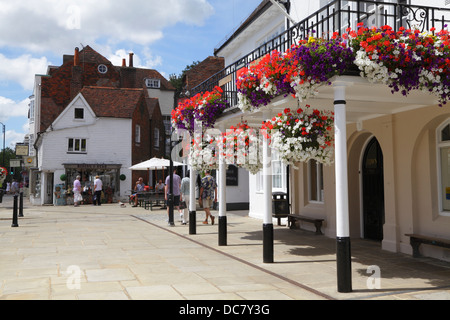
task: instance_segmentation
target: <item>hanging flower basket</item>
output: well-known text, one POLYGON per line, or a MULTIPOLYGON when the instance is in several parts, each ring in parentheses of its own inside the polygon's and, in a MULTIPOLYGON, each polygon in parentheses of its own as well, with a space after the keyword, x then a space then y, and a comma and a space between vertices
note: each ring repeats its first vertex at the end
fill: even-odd
POLYGON ((234 126, 231 126, 223 135, 224 152, 226 160, 228 164, 234 164, 241 168, 245 169, 252 174, 255 174, 262 170, 261 147, 262 139, 259 139, 258 130, 249 126, 245 121, 234 126))
POLYGON ((213 170, 218 169, 219 159, 219 150, 218 146, 214 143, 215 139, 207 135, 203 135, 201 136, 197 136, 192 139, 191 146, 189 153, 189 162, 190 166, 198 172, 209 170, 213 170))
POLYGON ((209 128, 213 128, 215 123, 218 118, 229 106, 228 102, 224 98, 222 89, 217 86, 210 92, 200 93, 189 99, 182 101, 177 108, 173 110, 171 114, 172 118, 172 126, 176 129, 188 130, 192 134, 194 134, 196 122, 201 124, 201 131, 204 132, 209 128))
POLYGON ((263 123, 262 129, 270 140, 270 144, 273 149, 277 150, 280 155, 280 159, 286 164, 294 164, 297 162, 306 162, 310 160, 315 160, 326 165, 334 163, 334 150, 332 130, 334 119, 333 113, 324 111, 315 110, 311 110, 308 104, 304 110, 300 108, 293 112, 288 108, 271 119, 263 123))
POLYGON ((391 89, 393 93, 399 91, 405 96, 412 90, 420 90, 427 91, 437 96, 441 106, 447 102, 450 96, 450 48, 449 33, 445 29, 435 35, 432 27, 429 32, 422 32, 401 27, 397 33, 389 26, 384 26, 380 28, 365 28, 362 24, 358 24, 358 30, 349 32, 350 44, 356 55, 355 63, 361 71, 361 76, 367 78, 370 82, 387 84, 391 89))

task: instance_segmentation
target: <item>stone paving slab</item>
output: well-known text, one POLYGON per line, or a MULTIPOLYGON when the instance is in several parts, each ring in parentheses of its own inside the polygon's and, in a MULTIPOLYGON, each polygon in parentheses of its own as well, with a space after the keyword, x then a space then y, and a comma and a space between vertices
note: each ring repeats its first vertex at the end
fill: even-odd
POLYGON ((142 208, 120 207, 117 203, 99 206, 63 207, 46 206, 36 207, 25 204, 24 217, 19 219, 19 228, 11 228, 11 198, 6 197, 0 207, 0 300, 206 300, 333 300, 359 299, 364 300, 450 300, 450 263, 425 258, 415 259, 410 256, 382 251, 376 243, 360 240, 352 240, 352 271, 353 293, 338 293, 336 287, 335 241, 308 231, 294 230, 274 224, 274 264, 262 263, 262 221, 248 217, 245 212, 228 212, 228 246, 218 246, 218 225, 202 225, 203 212, 198 213, 196 235, 189 235, 189 226, 181 226, 175 213, 176 227, 167 227, 167 213, 163 210, 148 211, 142 208), (381 270, 380 289, 368 288, 369 275, 366 268, 376 264, 381 270))

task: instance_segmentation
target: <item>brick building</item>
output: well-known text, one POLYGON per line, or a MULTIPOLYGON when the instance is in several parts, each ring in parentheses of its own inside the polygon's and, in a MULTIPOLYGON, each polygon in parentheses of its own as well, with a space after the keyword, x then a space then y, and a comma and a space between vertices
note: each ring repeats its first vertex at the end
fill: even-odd
POLYGON ((58 198, 54 191, 56 186, 70 187, 77 174, 82 176, 82 184, 89 188, 97 174, 103 178, 106 199, 111 201, 126 197, 130 192, 138 176, 144 176, 145 182, 151 182, 147 172, 133 172, 127 168, 137 163, 156 157, 164 156, 165 131, 161 109, 163 104, 165 109, 172 109, 175 89, 157 70, 137 68, 133 64, 133 54, 129 54, 129 65, 124 58, 121 66, 114 66, 110 61, 87 45, 81 50, 75 49, 74 55, 64 55, 62 66, 49 66, 47 75, 35 75, 35 87, 30 106, 30 131, 28 137, 30 144, 30 155, 34 160, 35 165, 30 171, 30 199, 35 204, 47 204, 56 203, 58 198))

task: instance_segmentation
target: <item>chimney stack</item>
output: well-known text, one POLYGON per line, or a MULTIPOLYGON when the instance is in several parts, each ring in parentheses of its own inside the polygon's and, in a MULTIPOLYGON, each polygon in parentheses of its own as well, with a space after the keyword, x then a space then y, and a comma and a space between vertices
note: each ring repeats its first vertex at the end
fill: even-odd
POLYGON ((133 67, 133 57, 134 53, 129 53, 129 67, 133 67))
POLYGON ((122 67, 126 67, 126 59, 124 59, 126 58, 122 59, 122 67))
POLYGON ((79 49, 77 46, 75 49, 74 62, 74 66, 79 66, 79 49))

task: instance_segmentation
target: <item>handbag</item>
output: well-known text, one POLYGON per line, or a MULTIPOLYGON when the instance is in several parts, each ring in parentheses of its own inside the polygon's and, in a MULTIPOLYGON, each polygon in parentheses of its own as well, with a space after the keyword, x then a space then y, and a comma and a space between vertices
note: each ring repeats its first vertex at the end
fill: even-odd
POLYGON ((181 201, 179 207, 179 209, 185 209, 186 207, 186 202, 185 201, 181 201))
POLYGON ((213 204, 213 210, 219 210, 219 202, 216 202, 216 200, 213 204))

